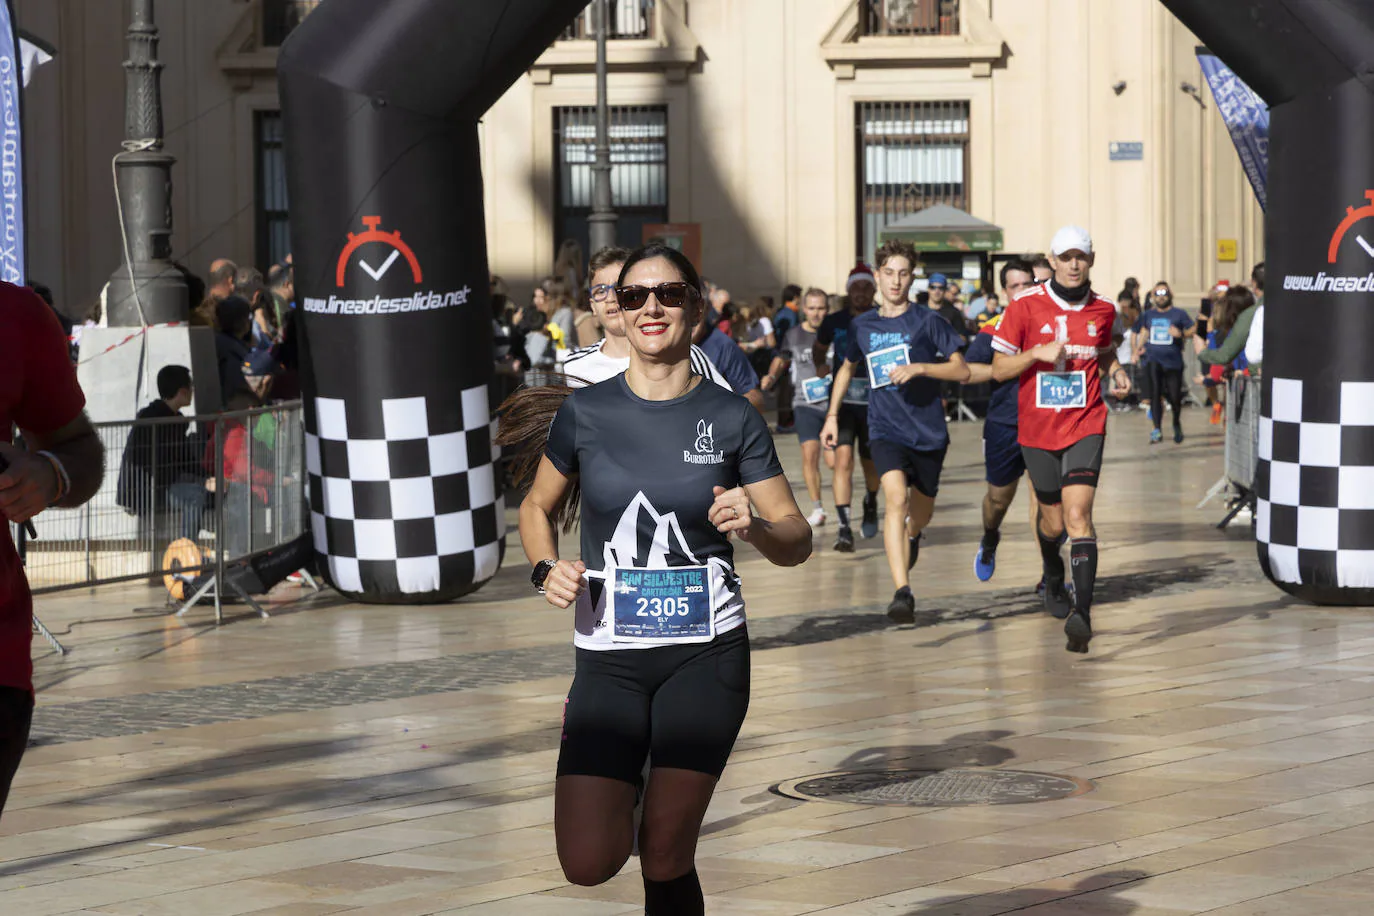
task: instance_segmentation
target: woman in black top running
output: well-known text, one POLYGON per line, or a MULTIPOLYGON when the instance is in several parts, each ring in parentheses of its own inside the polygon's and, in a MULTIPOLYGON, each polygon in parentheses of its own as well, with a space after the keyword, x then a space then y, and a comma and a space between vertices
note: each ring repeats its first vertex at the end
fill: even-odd
POLYGON ((644 791, 639 846, 648 914, 703 913, 704 900, 693 862, 700 825, 748 708, 749 654, 741 583, 733 568, 732 535, 752 543, 770 562, 787 567, 805 562, 812 549, 811 531, 783 474, 766 423, 747 400, 706 381, 691 369, 691 340, 703 306, 698 275, 686 257, 665 246, 651 246, 630 255, 615 290, 633 354, 626 373, 566 396, 546 434, 548 442, 520 512, 520 533, 536 586, 556 608, 575 608, 576 675, 565 706, 555 799, 555 826, 559 858, 568 881, 581 885, 600 885, 620 871, 632 852, 637 794, 644 791), (581 558, 570 559, 558 549, 557 530, 581 489, 581 558), (646 787, 640 783, 646 755, 652 766, 646 787))

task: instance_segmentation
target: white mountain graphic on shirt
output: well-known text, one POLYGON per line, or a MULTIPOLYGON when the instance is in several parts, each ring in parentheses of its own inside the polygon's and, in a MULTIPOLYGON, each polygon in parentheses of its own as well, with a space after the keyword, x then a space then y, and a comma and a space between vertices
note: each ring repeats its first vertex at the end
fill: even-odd
POLYGON ((667 568, 671 547, 675 546, 694 565, 702 565, 687 543, 675 512, 659 513, 641 490, 626 507, 616 525, 611 540, 604 544, 603 557, 606 570, 614 567, 667 568), (653 523, 653 534, 650 544, 642 545, 640 539, 640 514, 644 512, 653 523))

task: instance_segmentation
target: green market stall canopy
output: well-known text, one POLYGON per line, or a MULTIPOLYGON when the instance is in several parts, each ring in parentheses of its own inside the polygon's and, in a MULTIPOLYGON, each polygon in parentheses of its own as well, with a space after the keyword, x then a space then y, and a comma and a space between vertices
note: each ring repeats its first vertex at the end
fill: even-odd
POLYGON ((880 241, 895 239, 907 241, 918 251, 987 252, 1000 251, 1003 246, 1003 231, 1001 227, 977 218, 966 212, 948 205, 935 205, 891 223, 880 231, 880 241))

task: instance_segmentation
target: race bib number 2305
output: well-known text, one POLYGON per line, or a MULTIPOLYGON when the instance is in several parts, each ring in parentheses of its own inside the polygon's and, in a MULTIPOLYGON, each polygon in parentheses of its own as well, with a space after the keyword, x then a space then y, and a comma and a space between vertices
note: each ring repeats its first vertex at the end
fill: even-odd
POLYGON ((710 569, 704 566, 653 569, 615 568, 610 571, 610 596, 613 643, 651 642, 694 643, 708 642, 715 637, 714 597, 710 569))

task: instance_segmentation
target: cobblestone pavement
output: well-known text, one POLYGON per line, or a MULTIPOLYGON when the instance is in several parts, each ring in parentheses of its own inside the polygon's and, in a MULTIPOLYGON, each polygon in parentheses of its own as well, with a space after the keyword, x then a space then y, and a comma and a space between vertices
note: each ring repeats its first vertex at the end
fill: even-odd
MULTIPOLYGON (((421 661, 397 662, 233 683, 42 706, 36 710, 30 746, 144 734, 150 732, 480 688, 572 674, 574 657, 570 644, 559 644, 499 651, 449 655, 421 661)), ((885 615, 864 607, 840 607, 801 614, 754 618, 749 624, 754 651, 813 644, 872 633, 892 626, 885 615)), ((1105 577, 1098 583, 1098 605, 1145 595, 1184 594, 1204 579, 1213 585, 1257 581, 1260 574, 1248 564, 1221 560, 1189 566, 1163 566, 1105 577)), ((999 591, 948 597, 917 605, 928 625, 937 621, 988 620, 1038 613, 1040 606, 1032 591, 1020 586, 999 591)))

